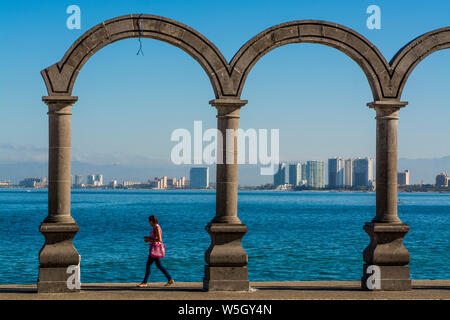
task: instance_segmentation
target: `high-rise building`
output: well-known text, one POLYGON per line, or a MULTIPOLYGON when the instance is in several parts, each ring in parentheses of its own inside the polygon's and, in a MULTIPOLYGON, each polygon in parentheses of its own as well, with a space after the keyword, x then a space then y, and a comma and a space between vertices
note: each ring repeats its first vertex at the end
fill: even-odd
POLYGON ((286 164, 284 163, 279 163, 278 170, 274 175, 274 186, 276 187, 286 184, 286 164))
POLYGON ((314 160, 312 161, 307 161, 306 168, 306 174, 307 186, 313 188, 324 188, 325 186, 325 170, 324 168, 325 166, 323 161, 318 161, 314 160))
POLYGON ((102 174, 98 174, 94 175, 95 174, 91 174, 87 176, 87 185, 96 186, 103 186, 103 176, 102 174))
POLYGON ((99 186, 103 186, 103 176, 102 174, 98 174, 96 175, 95 176, 95 181, 96 181, 95 185, 99 186))
POLYGON ((113 179, 114 180, 111 180, 109 185, 110 187, 115 188, 119 185, 118 184, 117 180, 113 179))
POLYGON ((450 177, 445 173, 441 173, 436 176, 436 187, 448 187, 449 183, 449 181, 450 177))
POLYGON ((209 188, 209 168, 207 167, 195 167, 190 169, 190 188, 193 189, 204 189, 209 188))
POLYGON ((345 187, 352 187, 353 183, 353 159, 347 159, 345 160, 344 169, 344 183, 345 187))
POLYGON ((91 174, 87 176, 87 184, 90 185, 94 185, 95 183, 95 175, 91 174))
POLYGON ((397 178, 398 182, 398 185, 402 186, 405 185, 409 185, 410 183, 410 174, 409 170, 404 170, 406 171, 398 172, 397 178))
POLYGON ((306 176, 307 168, 307 164, 305 163, 304 162, 301 166, 302 185, 307 185, 307 174, 306 176))
POLYGON ((148 183, 152 188, 157 189, 167 189, 168 187, 168 181, 172 179, 168 179, 167 176, 163 176, 165 177, 156 177, 153 179, 148 180, 148 183))
POLYGON ((332 158, 328 159, 328 186, 331 188, 340 188, 344 187, 344 178, 345 180, 344 171, 344 159, 340 157, 336 157, 338 158, 332 158))
POLYGON ((353 182, 352 186, 355 187, 362 187, 360 186, 368 187, 372 186, 373 178, 373 160, 370 158, 358 158, 353 160, 353 175, 352 182, 353 182))
POLYGON ((176 178, 174 177, 171 177, 167 178, 167 187, 170 188, 175 188, 176 184, 176 178))
POLYGON ((178 188, 184 188, 186 184, 186 180, 184 176, 182 177, 176 181, 175 187, 178 188))
POLYGON ((83 176, 79 174, 78 174, 76 175, 75 176, 74 181, 74 185, 78 187, 82 185, 83 183, 83 176))
POLYGON ((301 185, 302 179, 302 171, 301 173, 302 165, 299 163, 295 163, 297 164, 290 164, 289 167, 289 184, 294 186, 298 186, 301 185))
POLYGON ((40 178, 26 178, 22 180, 19 182, 19 186, 25 187, 28 188, 40 188, 44 187, 48 185, 47 179, 44 177, 40 178))

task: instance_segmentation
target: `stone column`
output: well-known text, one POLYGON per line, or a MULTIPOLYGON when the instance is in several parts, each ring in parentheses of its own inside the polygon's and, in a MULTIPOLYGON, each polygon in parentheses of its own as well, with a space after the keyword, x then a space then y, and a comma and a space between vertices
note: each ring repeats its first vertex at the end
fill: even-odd
POLYGON ((247 227, 240 221, 237 215, 238 169, 237 158, 238 154, 237 131, 239 127, 239 110, 248 102, 237 98, 210 100, 210 104, 217 108, 218 130, 222 136, 223 142, 218 144, 216 182, 216 217, 205 227, 211 238, 211 244, 205 254, 205 276, 203 282, 203 290, 216 291, 249 291, 249 286, 247 265, 248 257, 241 244, 241 240, 247 231, 247 227))
POLYGON ((406 102, 392 101, 376 101, 367 105, 376 110, 377 129, 376 136, 376 216, 372 221, 365 224, 364 229, 370 237, 371 242, 364 251, 363 255, 365 263, 363 269, 362 288, 368 290, 411 290, 410 274, 408 265, 409 261, 409 253, 403 244, 403 238, 409 230, 409 226, 401 221, 397 214, 397 205, 398 201, 397 194, 397 178, 398 146, 397 142, 398 120, 398 111, 407 104, 406 102), (379 285, 369 285, 377 276, 379 280, 379 285), (369 266, 375 266, 375 269, 381 271, 373 273, 372 267, 368 270, 369 266))
POLYGON ((38 293, 69 292, 80 290, 67 285, 67 281, 74 273, 68 273, 68 266, 79 265, 79 255, 71 242, 78 230, 78 226, 71 216, 71 123, 71 106, 79 98, 70 96, 51 96, 42 98, 49 107, 49 152, 48 187, 48 215, 41 224, 40 231, 45 236, 45 243, 39 254, 39 268, 38 293))

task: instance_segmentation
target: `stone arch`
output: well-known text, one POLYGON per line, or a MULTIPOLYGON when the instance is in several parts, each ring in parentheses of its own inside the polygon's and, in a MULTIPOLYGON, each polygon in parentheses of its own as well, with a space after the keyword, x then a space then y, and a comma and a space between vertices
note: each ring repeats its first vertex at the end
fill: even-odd
POLYGON ((158 16, 145 14, 132 14, 114 18, 101 23, 90 29, 75 41, 59 62, 41 71, 49 96, 71 96, 74 84, 81 69, 88 59, 103 47, 119 40, 139 37, 157 39, 171 44, 185 51, 197 61, 205 71, 211 82, 216 98, 220 98, 227 93, 227 89, 224 85, 228 79, 228 63, 215 45, 197 31, 177 21, 158 16))
POLYGON ((431 31, 418 37, 410 42, 401 49, 398 52, 393 58, 390 63, 393 72, 392 81, 393 92, 394 92, 396 98, 400 99, 405 85, 411 73, 418 64, 429 55, 437 51, 450 48, 450 27, 446 27, 431 31))
POLYGON ((236 54, 233 58, 230 64, 232 71, 231 79, 236 95, 240 96, 249 72, 259 59, 271 50, 284 45, 294 43, 317 43, 326 45, 334 48, 344 53, 357 63, 361 68, 365 74, 369 82, 373 94, 374 100, 379 100, 392 95, 390 88, 390 67, 385 58, 373 44, 357 32, 353 30, 338 24, 324 21, 314 20, 301 20, 280 24, 267 29, 254 37, 245 44, 236 54))
MULTIPOLYGON (((101 23, 87 31, 72 45, 59 62, 41 71, 49 94, 42 99, 48 106, 49 128, 48 203, 48 215, 41 224, 40 231, 45 236, 45 242, 39 253, 39 261, 38 292, 72 292, 80 290, 80 285, 68 286, 67 281, 70 276, 67 272, 67 268, 75 266, 79 269, 80 257, 72 242, 79 228, 71 214, 71 127, 72 105, 79 99, 72 95, 74 84, 80 71, 89 58, 106 45, 123 39, 140 37, 161 40, 182 49, 199 63, 210 79, 216 99, 220 101, 229 91, 229 65, 218 49, 205 37, 193 29, 174 20, 152 15, 134 14, 115 18, 101 23)), ((205 288, 212 289, 221 286, 230 291, 228 278, 223 279, 222 272, 215 271, 224 264, 220 249, 216 250, 212 244, 210 251, 212 258, 207 260, 208 266, 212 265, 214 270, 210 272, 205 271, 205 288), (218 276, 222 281, 214 281, 218 276)), ((238 262, 231 259, 241 267, 241 274, 245 273, 246 256, 243 249, 239 250, 236 241, 224 239, 233 248, 232 252, 240 256, 238 262)), ((209 232, 218 233, 222 243, 221 232, 230 232, 226 229, 213 227, 209 232)), ((248 280, 244 279, 239 282, 240 287, 248 290, 249 284, 248 280)), ((247 232, 245 227, 237 226, 238 235, 247 232)), ((222 193, 228 198, 232 192, 228 192, 226 184, 222 193)), ((221 250, 227 256, 228 250, 221 250)), ((231 202, 230 213, 234 207, 231 202)), ((235 222, 237 218, 231 217, 235 222)), ((229 117, 225 113, 224 118, 229 117)), ((221 242, 220 248, 224 248, 221 242)))

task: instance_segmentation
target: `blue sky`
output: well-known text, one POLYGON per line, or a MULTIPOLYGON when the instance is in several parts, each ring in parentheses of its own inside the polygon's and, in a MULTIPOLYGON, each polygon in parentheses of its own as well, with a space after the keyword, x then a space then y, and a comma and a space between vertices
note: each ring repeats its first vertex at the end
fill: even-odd
MULTIPOLYGON (((259 32, 278 23, 303 19, 317 19, 337 22, 358 31, 376 45, 388 60, 407 42, 428 31, 450 25, 450 1, 299 1, 18 1, 2 2, 0 13, 1 46, 0 57, 0 162, 37 160, 45 162, 48 137, 46 108, 40 98, 47 93, 39 71, 60 60, 72 43, 91 27, 107 19, 129 13, 144 13, 160 15, 185 23, 203 34, 216 45, 229 60, 244 43, 259 32), (66 8, 74 3, 81 8, 82 30, 67 30, 66 25, 66 8), (381 30, 368 30, 366 8, 373 3, 381 8, 381 30)), ((84 67, 77 80, 73 93, 80 98, 74 107, 72 123, 73 159, 100 164, 113 162, 135 164, 152 161, 169 164, 171 147, 170 134, 176 128, 193 129, 194 120, 203 120, 203 128, 214 128, 216 124, 215 111, 208 103, 214 96, 208 79, 196 61, 179 49, 160 41, 143 39, 144 56, 137 56, 138 39, 128 39, 110 45, 95 54, 84 67)), ((325 159, 332 156, 375 156, 375 113, 365 106, 372 98, 366 78, 355 62, 339 51, 325 46, 310 44, 295 44, 276 49, 262 58, 249 75, 242 97, 250 102, 241 110, 241 128, 280 128, 280 157, 284 160, 325 159)), ((410 158, 432 158, 450 155, 450 82, 448 75, 450 68, 450 49, 435 53, 423 61, 412 74, 405 88, 403 98, 409 105, 400 113, 399 156, 410 158)))

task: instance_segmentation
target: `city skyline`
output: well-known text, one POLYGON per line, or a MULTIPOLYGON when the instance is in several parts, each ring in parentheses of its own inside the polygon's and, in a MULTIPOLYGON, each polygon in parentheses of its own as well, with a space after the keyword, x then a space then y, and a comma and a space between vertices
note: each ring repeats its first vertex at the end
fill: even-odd
MULTIPOLYGON (((175 166, 174 165, 153 167, 149 166, 96 165, 72 161, 72 175, 82 174, 84 178, 93 172, 102 172, 104 176, 105 182, 115 178, 120 181, 127 180, 145 180, 152 177, 164 175, 169 176, 188 176, 189 172, 190 166, 175 166)), ((433 184, 435 180, 435 176, 440 172, 450 172, 450 156, 439 159, 409 159, 399 158, 399 172, 406 170, 410 170, 410 184, 433 184)), ((0 181, 10 181, 15 184, 27 177, 42 177, 47 176, 48 163, 44 162, 39 163, 18 163, 6 165, 0 163, 0 181)), ((273 182, 273 176, 260 176, 259 167, 254 165, 240 165, 240 184, 244 186, 254 186, 273 182)), ((210 165, 210 181, 215 182, 215 165, 210 165)), ((307 160, 281 161, 287 163, 306 162, 307 160)), ((374 163, 374 170, 373 174, 375 177, 375 159, 373 159, 374 163)), ((325 179, 328 184, 328 170, 325 179)), ((327 159, 322 159, 327 167, 327 159)))
MULTIPOLYGON (((361 187, 374 187, 373 163, 373 159, 365 157, 361 157, 346 159, 339 157, 334 158, 329 158, 327 167, 325 170, 325 161, 315 160, 309 160, 303 163, 299 162, 292 162, 290 163, 280 162, 278 166, 278 170, 273 177, 273 185, 276 187, 283 187, 287 184, 293 187, 301 186, 305 186, 310 188, 321 189, 326 187, 330 188, 361 187), (326 171, 327 171, 328 180, 326 182, 326 171), (286 174, 288 174, 288 178, 286 181, 286 174), (350 166, 345 165, 349 162, 350 166)), ((409 183, 409 172, 407 169, 408 175, 408 185, 409 183)))
MULTIPOLYGON (((353 183, 349 185, 347 179, 342 180, 340 184, 333 182, 326 185, 322 182, 325 180, 324 161, 311 160, 304 163, 279 163, 278 170, 273 176, 273 184, 275 188, 280 187, 286 191, 286 185, 294 189, 299 186, 320 189, 326 188, 331 189, 350 189, 350 187, 367 187, 375 189, 375 180, 371 174, 370 166, 373 165, 372 159, 368 158, 357 158, 353 159, 345 159, 345 162, 352 163, 351 171, 353 175, 352 179, 353 183), (362 172, 361 168, 354 170, 364 174, 365 178, 355 178, 353 167, 362 167, 366 172, 362 172), (367 163, 362 165, 352 162, 356 159, 367 163)), ((79 174, 71 175, 72 188, 112 187, 113 188, 119 187, 148 186, 154 189, 177 189, 181 188, 200 189, 208 189, 216 184, 210 182, 209 171, 209 167, 192 167, 190 170, 189 180, 184 176, 179 178, 166 176, 159 176, 149 179, 141 179, 140 181, 124 180, 121 185, 114 177, 109 183, 103 183, 103 175, 100 173, 87 175, 87 181, 83 184, 83 176, 79 174)), ((0 187, 16 186, 31 188, 42 188, 47 187, 48 182, 46 177, 28 177, 20 181, 18 185, 13 184, 9 181, 0 179, 0 187)), ((397 181, 399 187, 414 185, 418 184, 410 184, 410 170, 404 170, 397 173, 397 181)), ((450 182, 450 176, 445 172, 441 172, 435 176, 435 183, 431 184, 437 187, 448 187, 450 182)), ((347 169, 345 166, 342 173, 337 172, 335 166, 329 166, 327 169, 329 177, 336 174, 336 178, 340 175, 347 176, 347 169)), ((330 164, 330 160, 344 160, 340 157, 328 159, 330 164)), ((267 185, 254 186, 266 189, 267 185)), ((340 181, 337 178, 331 181, 340 181)), ((424 185, 423 180, 420 185, 424 185)))

